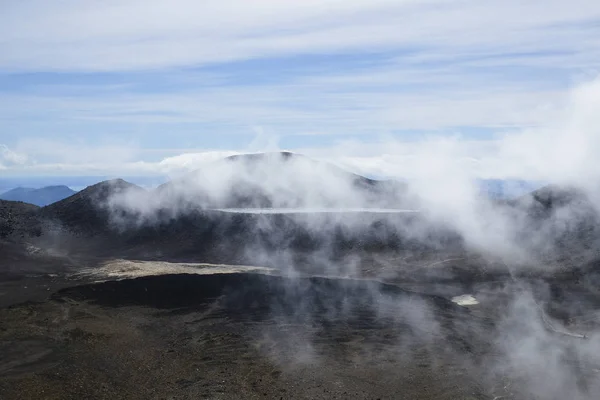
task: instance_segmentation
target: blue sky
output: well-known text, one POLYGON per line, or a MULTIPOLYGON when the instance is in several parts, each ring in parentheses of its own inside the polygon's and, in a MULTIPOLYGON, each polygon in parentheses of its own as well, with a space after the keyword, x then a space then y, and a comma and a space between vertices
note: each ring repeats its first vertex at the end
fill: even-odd
MULTIPOLYGON (((546 127, 548 119, 566 108, 574 88, 596 80, 600 66, 600 2, 584 0, 566 1, 384 0, 282 0, 160 1, 156 0, 62 1, 29 0, 0 3, 0 172, 5 175, 68 174, 163 174, 236 152, 286 149, 337 160, 359 170, 385 164, 383 175, 405 175, 410 169, 404 161, 394 163, 389 160, 411 156, 410 151, 424 149, 414 143, 451 142, 452 155, 461 163, 498 155, 485 153, 507 134, 546 127)), ((495 171, 488 167, 484 176, 519 175, 518 169, 495 171)))

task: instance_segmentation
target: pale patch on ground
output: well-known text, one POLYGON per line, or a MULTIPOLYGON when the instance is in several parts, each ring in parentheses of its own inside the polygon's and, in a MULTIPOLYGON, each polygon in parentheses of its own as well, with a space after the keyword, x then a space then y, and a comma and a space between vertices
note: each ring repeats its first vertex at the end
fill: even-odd
POLYGON ((125 279, 150 276, 173 274, 218 274, 248 272, 254 272, 269 273, 274 270, 266 267, 223 264, 199 263, 176 263, 157 261, 148 261, 126 260, 117 259, 106 262, 99 267, 91 268, 87 268, 74 275, 77 276, 83 276, 94 277, 102 279, 125 279))
POLYGON ((465 295, 456 296, 451 299, 451 301, 461 306, 468 306, 475 305, 479 304, 478 300, 473 296, 469 294, 463 294, 465 295))
POLYGON ((42 252, 42 249, 31 244, 27 243, 25 244, 25 248, 27 252, 29 255, 33 255, 38 254, 42 252))

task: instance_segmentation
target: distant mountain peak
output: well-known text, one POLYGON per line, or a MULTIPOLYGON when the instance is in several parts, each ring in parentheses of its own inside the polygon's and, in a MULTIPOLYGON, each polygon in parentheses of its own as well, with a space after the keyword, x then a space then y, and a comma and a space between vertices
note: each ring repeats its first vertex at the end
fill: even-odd
POLYGON ((68 199, 63 200, 66 201, 77 201, 84 198, 95 201, 104 201, 111 196, 127 190, 134 190, 145 191, 143 188, 120 178, 103 181, 87 187, 68 199))
POLYGON ((280 152, 241 154, 221 159, 160 186, 157 191, 159 201, 167 206, 174 204, 189 208, 287 208, 318 207, 406 207, 406 185, 399 182, 390 181, 382 182, 366 178, 329 162, 285 151, 280 152))
POLYGON ((60 221, 65 226, 80 234, 91 235, 109 230, 111 225, 111 213, 107 207, 110 197, 128 191, 138 191, 142 193, 146 193, 145 189, 121 179, 112 179, 89 186, 81 191, 70 197, 43 208, 40 212, 44 217, 60 221))
POLYGON ((56 185, 54 186, 49 186, 38 189, 34 188, 18 187, 8 191, 0 195, 0 199, 4 200, 17 201, 33 204, 39 206, 45 206, 64 199, 71 196, 77 192, 64 185, 56 185))
POLYGON ((126 181, 120 178, 113 179, 102 181, 93 185, 88 186, 87 188, 81 191, 97 190, 101 188, 111 188, 116 189, 125 188, 140 187, 132 183, 126 181))
POLYGON ((43 189, 67 189, 71 190, 68 186, 64 185, 49 185, 51 186, 47 186, 43 189))

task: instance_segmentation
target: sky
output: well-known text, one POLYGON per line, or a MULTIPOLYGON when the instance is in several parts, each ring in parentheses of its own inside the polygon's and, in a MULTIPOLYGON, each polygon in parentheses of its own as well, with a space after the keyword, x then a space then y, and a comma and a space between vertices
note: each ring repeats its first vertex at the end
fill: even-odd
POLYGON ((203 0, 84 0, 0 0, 0 174, 4 176, 119 175, 168 175, 195 168, 213 160, 236 153, 289 150, 324 159, 368 176, 407 177, 423 165, 423 156, 440 160, 439 169, 453 168, 481 178, 547 179, 557 173, 556 162, 565 176, 576 174, 583 162, 591 162, 599 134, 591 108, 600 105, 600 3, 596 0, 506 0, 500 1, 450 0, 203 0), (566 145, 570 157, 561 161, 566 145))

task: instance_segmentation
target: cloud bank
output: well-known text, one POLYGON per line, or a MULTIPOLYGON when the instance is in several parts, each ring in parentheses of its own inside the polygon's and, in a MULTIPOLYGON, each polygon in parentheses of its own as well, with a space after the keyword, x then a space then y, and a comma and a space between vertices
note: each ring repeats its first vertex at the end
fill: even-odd
MULTIPOLYGON (((378 141, 365 141, 358 139, 343 139, 323 147, 282 148, 273 140, 265 139, 264 132, 259 132, 257 138, 249 147, 233 148, 229 150, 196 151, 190 150, 154 161, 146 161, 141 159, 151 153, 134 145, 120 144, 100 146, 82 146, 43 139, 26 139, 14 150, 3 144, 0 163, 12 174, 108 174, 120 173, 124 175, 145 174, 177 175, 200 168, 220 158, 246 152, 287 150, 294 151, 335 164, 356 173, 372 177, 410 179, 434 182, 439 188, 448 178, 473 180, 479 178, 524 179, 584 185, 598 180, 600 168, 595 149, 600 148, 599 116, 596 111, 600 106, 600 79, 595 79, 576 86, 562 99, 563 107, 545 114, 544 122, 541 126, 496 133, 492 139, 478 140, 460 134, 448 135, 427 135, 411 140, 399 140, 395 137, 385 137, 378 141), (60 162, 45 162, 50 154, 60 162)), ((173 152, 182 152, 174 148, 173 152)))

